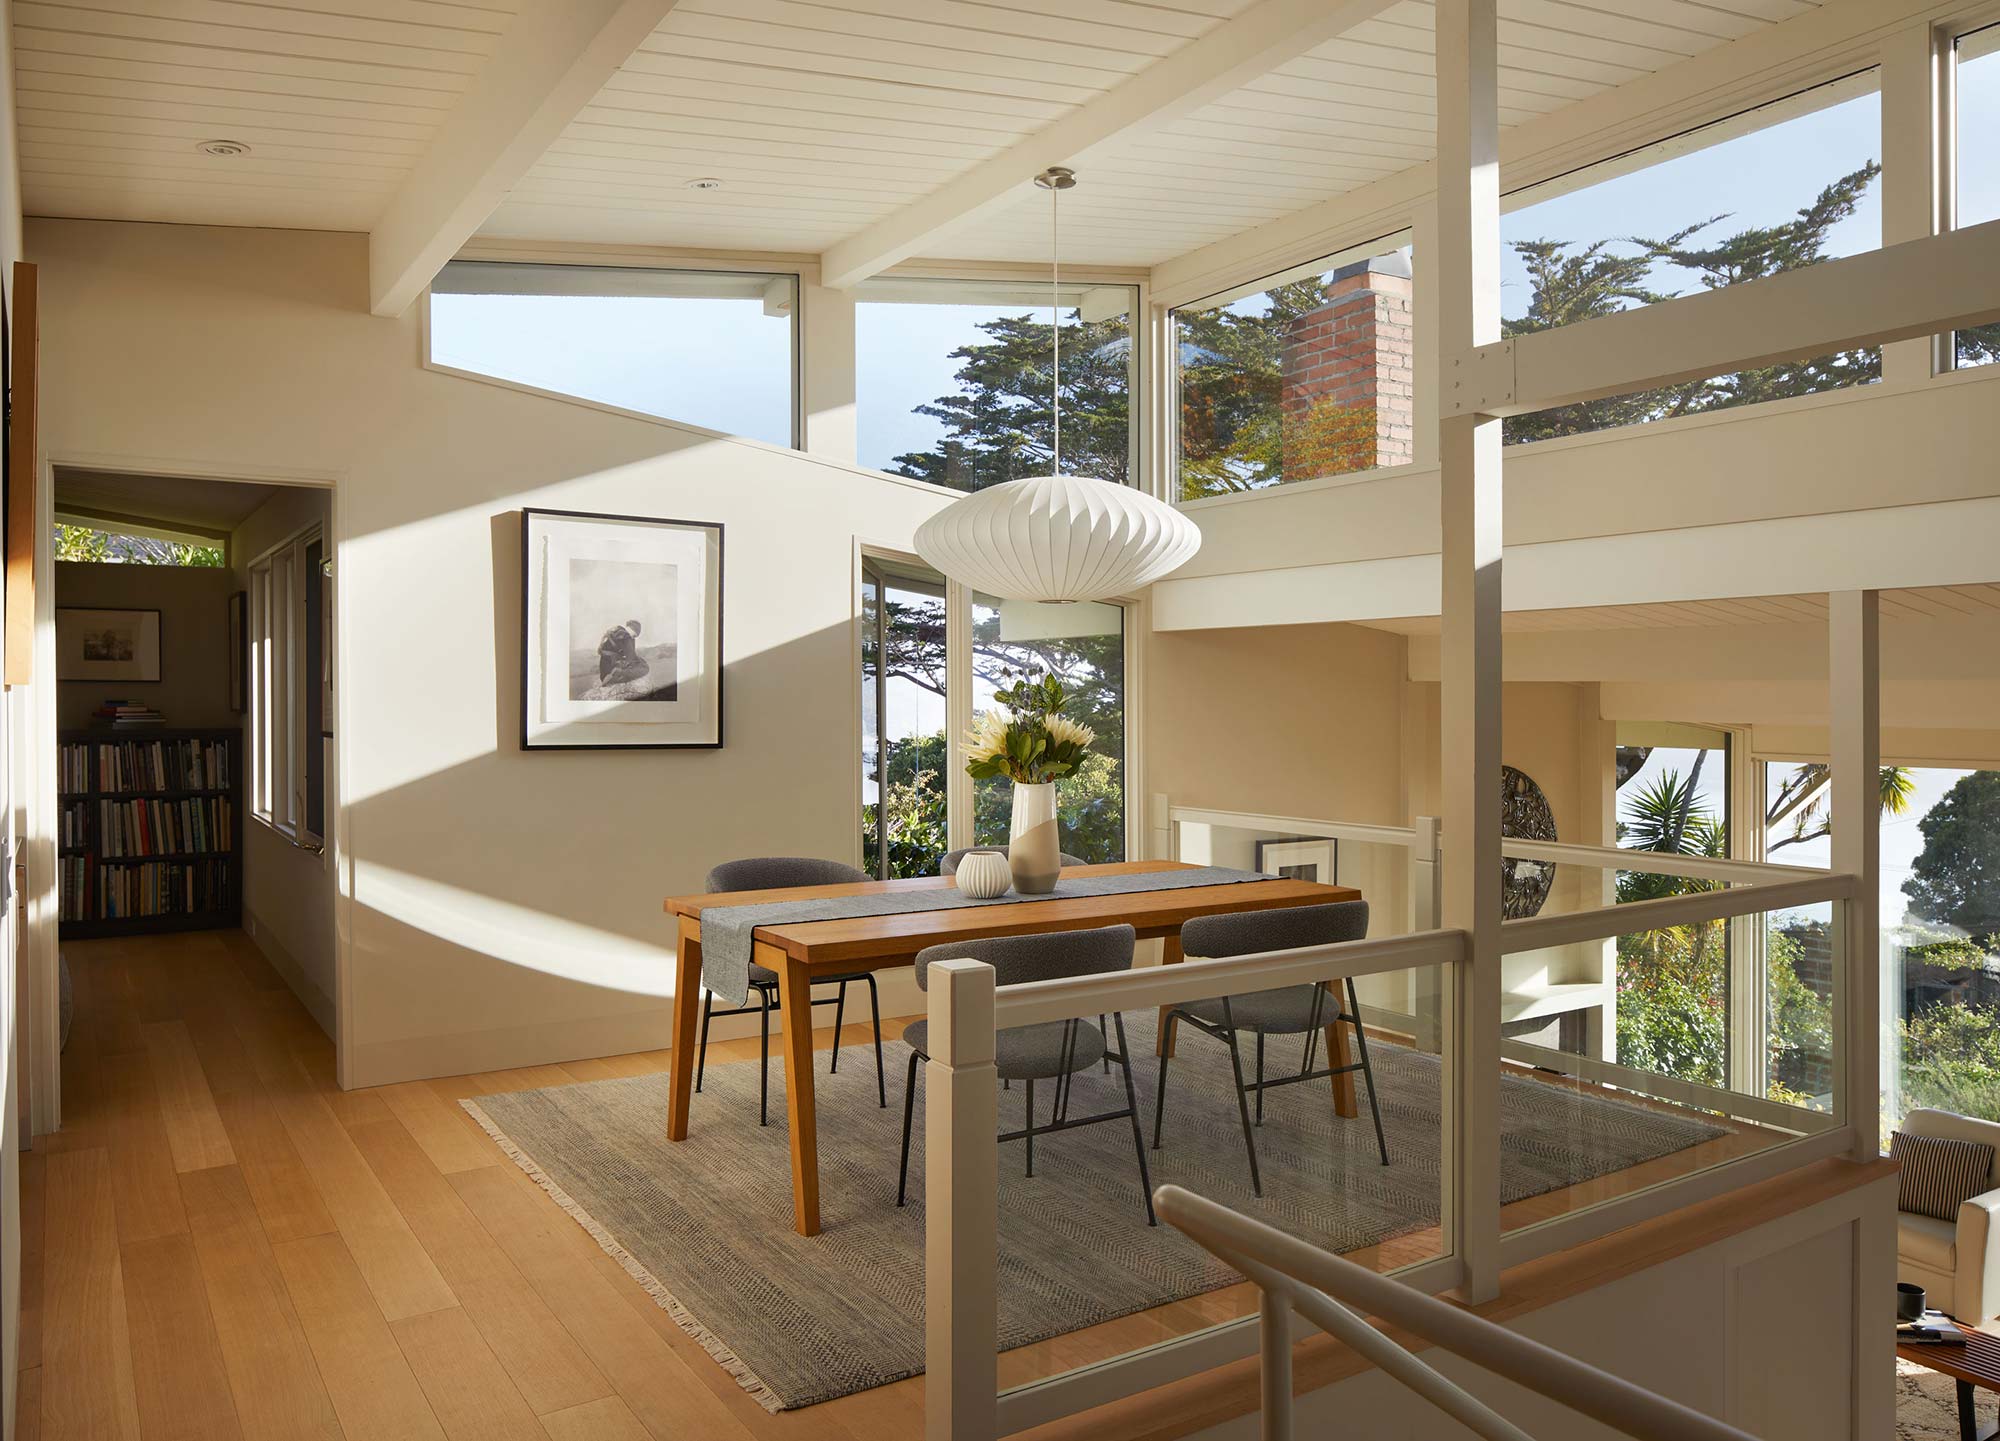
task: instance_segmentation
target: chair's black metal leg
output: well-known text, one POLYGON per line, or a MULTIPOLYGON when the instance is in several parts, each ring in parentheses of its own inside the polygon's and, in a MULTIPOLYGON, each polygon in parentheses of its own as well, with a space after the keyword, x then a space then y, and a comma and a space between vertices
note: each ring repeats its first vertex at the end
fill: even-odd
POLYGON ((768 1095, 770 1019, 770 992, 760 987, 758 991, 761 1006, 760 1027, 760 1127, 768 1125, 768 1095))
MULTIPOLYGON (((1106 1017, 1103 1013, 1099 1015, 1099 1032, 1108 1039, 1110 1032, 1106 1024, 1106 1017)), ((1103 1074, 1110 1075, 1111 1065, 1109 1050, 1107 1044, 1107 1050, 1102 1060, 1103 1074)))
POLYGON ((1360 1017, 1358 998, 1353 980, 1349 978, 1347 982, 1348 1001, 1356 1032, 1358 1057, 1369 1098, 1382 1164, 1388 1165, 1389 1161, 1380 1110, 1364 1026, 1360 1017))
POLYGON ((1073 1019, 1065 1023, 1065 1041, 1063 1053, 1063 1072, 1058 1078, 1055 1104, 1052 1108, 1052 1125, 1066 1119, 1070 1094, 1073 1082, 1073 1063, 1078 1022, 1073 1019))
POLYGON ((1124 1034, 1121 1014, 1116 1019, 1120 1064, 1127 1101, 1127 1112, 1132 1129, 1149 1227, 1158 1225, 1152 1202, 1150 1178, 1145 1145, 1136 1107, 1136 1095, 1130 1060, 1131 1053, 1124 1034))
POLYGON ((1156 1091, 1155 1130, 1152 1149, 1160 1150, 1168 1066, 1173 1053, 1178 1024, 1178 1013, 1168 1013, 1166 1044, 1161 1048, 1156 1091))
POLYGON ((1255 1123, 1260 1127, 1264 1121, 1264 1093, 1266 1037, 1260 1030, 1257 1034, 1256 1055, 1256 1077, 1258 1088, 1256 1092, 1255 1123))
POLYGON ((1247 1101, 1237 1034, 1228 998, 1223 999, 1224 1023, 1231 1059, 1241 1124, 1248 1154, 1254 1194, 1261 1198, 1261 1184, 1251 1118, 1247 1101))
POLYGON ((695 1092, 700 1093, 705 1072, 705 1062, 713 1000, 713 992, 704 991, 702 1019, 698 1049, 697 1070, 694 1088, 695 1092))
POLYGON ((870 996, 874 1046, 878 1077, 878 1100, 880 1108, 886 1108, 886 1082, 878 988, 874 972, 869 972, 864 975, 870 996))
POLYGON ((835 1020, 829 1074, 837 1074, 838 1060, 844 1014, 844 1000, 848 982, 842 980, 837 986, 835 1020))
POLYGON ((1035 1081, 1030 1078, 1025 1081, 1026 1098, 1024 1110, 1025 1118, 1025 1126, 1026 1176, 1033 1177, 1034 1098, 1035 1081))
POLYGON ((1308 1028, 1303 1061, 1300 1071, 1301 1078, 1309 1074, 1316 1054, 1316 1046, 1321 1027, 1326 990, 1323 984, 1316 989, 1311 1022, 1308 1028))
POLYGON ((899 1207, 904 1206, 910 1148, 915 1087, 920 1059, 920 1054, 913 1049, 909 1062, 902 1130, 897 1203, 899 1207))

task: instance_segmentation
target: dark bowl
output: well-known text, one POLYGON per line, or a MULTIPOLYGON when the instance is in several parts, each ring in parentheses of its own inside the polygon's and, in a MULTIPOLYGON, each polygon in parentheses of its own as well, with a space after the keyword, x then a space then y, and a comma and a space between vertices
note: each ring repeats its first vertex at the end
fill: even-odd
POLYGON ((1897 1313, 1899 1321, 1914 1322, 1920 1320, 1926 1309, 1927 1294, 1924 1287, 1900 1281, 1897 1285, 1897 1313))

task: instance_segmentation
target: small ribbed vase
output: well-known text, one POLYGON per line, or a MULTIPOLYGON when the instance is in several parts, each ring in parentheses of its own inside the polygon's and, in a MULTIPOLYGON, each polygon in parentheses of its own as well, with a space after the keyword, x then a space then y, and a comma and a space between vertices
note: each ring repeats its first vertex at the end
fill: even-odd
POLYGON ((1060 848, 1057 820, 1055 783, 1014 784, 1009 859, 1014 888, 1022 894, 1047 894, 1053 891, 1060 874, 1060 848))
POLYGON ((962 893, 974 899, 986 900, 998 898, 1006 893, 1013 881, 1007 855, 997 849, 971 850, 961 858, 955 874, 956 887, 962 893))

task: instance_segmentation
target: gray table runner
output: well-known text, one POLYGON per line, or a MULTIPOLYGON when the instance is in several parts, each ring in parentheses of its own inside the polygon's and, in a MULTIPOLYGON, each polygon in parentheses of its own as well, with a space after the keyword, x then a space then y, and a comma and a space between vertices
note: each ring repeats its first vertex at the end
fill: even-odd
POLYGON ((755 928, 763 926, 1085 897, 1136 893, 1274 879, 1267 875, 1220 867, 1200 867, 1195 869, 1067 877, 1060 879, 1051 895, 1023 895, 1013 891, 997 898, 977 899, 965 895, 949 883, 929 888, 749 904, 712 906, 701 910, 704 985, 732 1006, 746 1003, 755 928))

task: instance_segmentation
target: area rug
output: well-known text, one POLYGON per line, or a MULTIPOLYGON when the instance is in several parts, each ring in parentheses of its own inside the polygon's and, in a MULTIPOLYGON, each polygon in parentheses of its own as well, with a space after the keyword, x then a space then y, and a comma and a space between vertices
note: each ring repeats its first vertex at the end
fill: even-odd
MULTIPOLYGON (((1896 1383, 1897 1441, 1959 1441, 1960 1433, 1954 1381, 1949 1377, 1898 1357, 1896 1383)), ((1979 1396, 1982 1422, 1993 1407, 1990 1395, 1983 1391, 1979 1396)))
MULTIPOLYGON (((685 1143, 664 1140, 669 1080, 660 1074, 474 1098, 463 1103, 500 1145, 769 1410, 791 1409, 892 1382, 923 1370, 923 1095, 920 1075, 908 1205, 894 1204, 907 1047, 888 1043, 889 1107, 878 1108, 872 1050, 845 1048, 834 1076, 820 1051, 816 1083, 823 1234, 808 1239, 793 1232, 782 1067, 772 1058, 770 1126, 757 1126, 757 1063, 709 1064, 685 1143)), ((1391 1163, 1381 1166, 1363 1094, 1359 1119, 1335 1116, 1324 1080, 1270 1091, 1257 1140, 1264 1196, 1252 1195, 1225 1047, 1184 1031, 1170 1074, 1163 1150, 1147 1150, 1153 1185, 1173 1181, 1341 1253, 1435 1226, 1439 1212, 1440 1066, 1436 1057, 1383 1042, 1371 1046, 1391 1163)), ((1003 1351, 1225 1287, 1241 1278, 1170 1227, 1147 1227, 1130 1125, 1123 1120, 1037 1138, 1032 1179, 1019 1141, 1001 1149, 999 1342, 1003 1351)), ((1708 1122, 1509 1076, 1501 1081, 1503 1199, 1512 1202, 1626 1168, 1724 1134, 1708 1122)), ((1155 1076, 1152 1016, 1126 1017, 1149 1148, 1155 1076)), ((1123 1080, 1094 1069, 1077 1080, 1072 1116, 1122 1107, 1123 1080)), ((1003 1125, 1018 1126, 1026 1093, 1018 1083, 999 1097, 1003 1125)), ((1271 1074, 1300 1065, 1298 1041, 1272 1041, 1271 1074)), ((1037 1110, 1047 1119, 1051 1087, 1037 1087, 1037 1110)))

